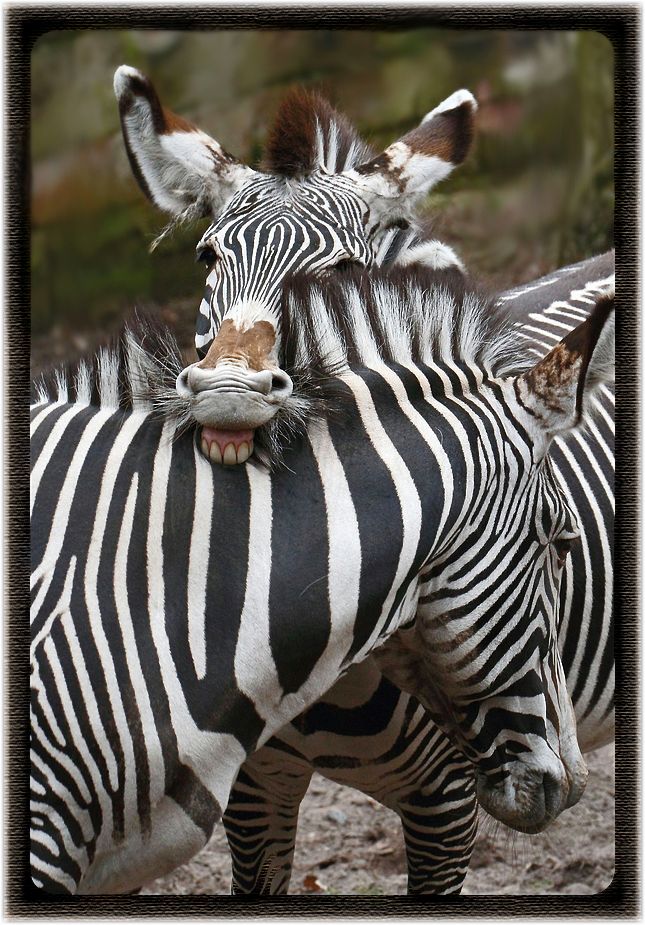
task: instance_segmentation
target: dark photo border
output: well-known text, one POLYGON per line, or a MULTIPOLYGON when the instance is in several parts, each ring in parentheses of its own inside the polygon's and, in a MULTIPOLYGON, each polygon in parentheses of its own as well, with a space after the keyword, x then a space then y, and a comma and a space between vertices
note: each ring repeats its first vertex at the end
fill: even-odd
POLYGON ((298 9, 267 5, 253 7, 159 6, 24 6, 5 9, 6 241, 5 266, 5 457, 8 463, 7 502, 5 510, 7 630, 5 652, 5 717, 8 731, 5 752, 5 915, 33 917, 266 916, 381 916, 468 917, 547 916, 592 918, 637 917, 639 910, 639 857, 638 730, 639 690, 638 577, 639 303, 638 269, 639 237, 639 6, 591 5, 475 7, 429 6, 424 9, 392 5, 386 8, 331 5, 298 9), (611 40, 615 58, 615 236, 619 314, 617 353, 617 420, 616 643, 617 659, 616 808, 616 861, 613 882, 596 895, 558 896, 292 896, 253 899, 233 896, 48 896, 35 889, 28 875, 28 571, 29 549, 28 498, 28 418, 30 318, 30 54, 37 37, 52 30, 146 28, 184 30, 229 29, 409 29, 433 26, 453 29, 596 30, 611 40))

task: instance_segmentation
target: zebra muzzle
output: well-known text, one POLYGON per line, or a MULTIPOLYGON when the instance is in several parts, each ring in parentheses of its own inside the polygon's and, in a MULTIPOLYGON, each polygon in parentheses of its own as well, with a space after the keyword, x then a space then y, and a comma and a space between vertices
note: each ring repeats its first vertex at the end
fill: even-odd
POLYGON ((253 452, 254 446, 253 441, 255 430, 220 430, 207 426, 203 426, 201 434, 201 449, 203 454, 213 462, 226 465, 234 465, 246 462, 253 452))
MULTIPOLYGON (((224 364, 214 368, 200 368, 199 364, 192 364, 184 369, 176 379, 176 389, 178 396, 189 403, 191 415, 198 424, 207 429, 204 439, 208 448, 207 455, 212 452, 216 455, 208 457, 230 464, 243 461, 240 457, 240 449, 244 453, 244 449, 240 444, 252 442, 254 431, 272 419, 291 394, 293 387, 292 379, 280 368, 261 370, 256 370, 224 364), (224 458, 230 444, 228 460, 224 458), (218 450, 222 456, 221 461, 217 457, 218 450)), ((246 450, 250 456, 252 446, 246 450)))

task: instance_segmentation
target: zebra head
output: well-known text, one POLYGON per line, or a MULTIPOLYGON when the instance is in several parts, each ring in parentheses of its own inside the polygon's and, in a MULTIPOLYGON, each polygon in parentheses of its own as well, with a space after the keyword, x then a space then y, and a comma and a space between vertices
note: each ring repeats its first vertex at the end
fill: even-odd
MULTIPOLYGON (((178 221, 207 217, 213 220, 197 245, 197 256, 209 270, 197 322, 196 345, 200 360, 185 369, 177 379, 178 394, 190 400, 194 418, 202 427, 202 449, 216 462, 244 462, 253 450, 254 432, 290 403, 294 383, 281 363, 281 287, 295 273, 339 274, 349 267, 367 267, 389 261, 412 236, 413 204, 464 160, 471 144, 476 103, 469 91, 459 90, 426 115, 420 124, 375 157, 349 124, 320 97, 300 91, 292 93, 282 104, 269 138, 262 173, 242 164, 196 127, 163 108, 150 81, 137 70, 122 65, 114 76, 125 144, 134 175, 149 198, 178 221)), ((456 262, 453 253, 440 247, 432 257, 435 262, 456 262)))
POLYGON ((527 834, 542 831, 562 810, 575 804, 584 790, 587 772, 576 737, 576 721, 557 645, 560 584, 568 552, 580 537, 578 525, 551 465, 550 450, 554 441, 588 422, 599 386, 613 382, 615 332, 614 281, 599 291, 592 314, 527 371, 492 378, 493 401, 485 399, 485 385, 478 397, 470 393, 472 419, 482 411, 492 434, 501 425, 491 445, 485 435, 478 436, 476 485, 454 541, 429 564, 421 575, 416 622, 393 636, 375 654, 380 668, 395 684, 420 698, 435 720, 476 768, 478 801, 494 818, 527 834))

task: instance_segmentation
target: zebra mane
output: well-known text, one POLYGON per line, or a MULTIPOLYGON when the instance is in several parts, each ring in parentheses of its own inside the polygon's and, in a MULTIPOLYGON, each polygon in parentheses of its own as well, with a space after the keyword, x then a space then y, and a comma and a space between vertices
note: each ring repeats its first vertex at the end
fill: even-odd
POLYGON ((304 433, 314 418, 342 416, 350 395, 343 386, 343 375, 355 368, 409 363, 427 365, 446 363, 462 368, 473 367, 489 378, 517 374, 532 363, 506 314, 497 305, 495 299, 475 289, 457 265, 440 271, 417 263, 400 266, 348 270, 322 278, 298 273, 284 283, 282 297, 282 368, 292 377, 293 393, 273 419, 255 432, 256 455, 271 467, 281 466, 285 447, 304 433))
POLYGON ((282 101, 269 133, 265 148, 262 169, 291 179, 309 174, 319 167, 324 167, 329 173, 336 173, 360 165, 373 157, 375 152, 369 145, 362 140, 347 118, 335 110, 325 98, 314 92, 297 87, 290 90, 282 101))
POLYGON ((498 308, 494 298, 479 290, 455 267, 439 271, 417 263, 412 265, 349 270, 323 279, 301 275, 290 278, 283 291, 283 367, 297 381, 300 375, 317 377, 321 381, 339 376, 355 367, 371 367, 389 363, 430 365, 438 362, 479 368, 489 377, 516 374, 530 363, 505 312, 498 308))
MULTIPOLYGON (((294 390, 276 416, 256 431, 256 455, 271 468, 281 466, 285 448, 305 433, 312 419, 342 414, 349 396, 342 383, 344 374, 357 367, 377 367, 386 363, 448 364, 474 367, 491 377, 520 372, 530 361, 504 312, 495 306, 494 300, 476 291, 456 268, 436 271, 415 263, 407 267, 346 271, 339 280, 330 274, 323 279, 297 274, 285 283, 283 291, 283 354, 280 365, 293 378, 294 390)), ((186 364, 173 334, 148 316, 136 314, 111 344, 40 377, 32 385, 32 401, 36 404, 48 402, 79 403, 113 411, 120 409, 146 412, 171 425, 174 439, 195 426, 188 401, 177 394, 174 382, 186 364)))
POLYGON ((190 424, 186 403, 179 398, 175 389, 175 380, 185 365, 178 343, 170 330, 157 322, 153 317, 137 312, 125 324, 121 331, 105 345, 73 362, 64 364, 42 374, 31 382, 31 400, 33 404, 48 402, 80 403, 109 410, 125 410, 153 412, 164 419, 174 419, 177 426, 190 424))

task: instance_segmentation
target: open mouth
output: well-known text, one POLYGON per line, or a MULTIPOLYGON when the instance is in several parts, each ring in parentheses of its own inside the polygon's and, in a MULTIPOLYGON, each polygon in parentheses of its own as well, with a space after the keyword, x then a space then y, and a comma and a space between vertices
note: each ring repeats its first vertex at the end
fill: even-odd
POLYGON ((204 455, 213 462, 226 465, 234 465, 246 462, 253 452, 254 446, 253 441, 255 430, 221 430, 210 427, 203 426, 201 436, 201 449, 204 455))

